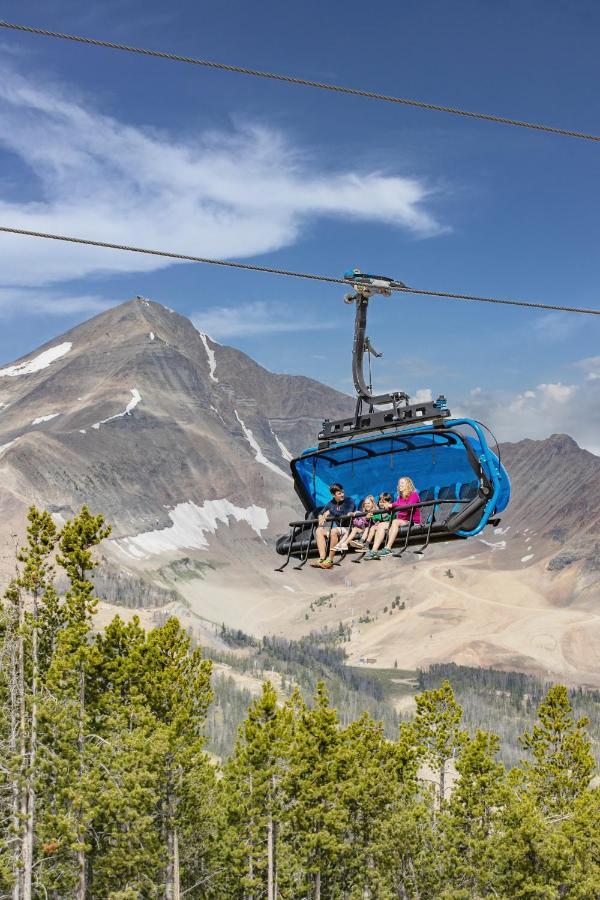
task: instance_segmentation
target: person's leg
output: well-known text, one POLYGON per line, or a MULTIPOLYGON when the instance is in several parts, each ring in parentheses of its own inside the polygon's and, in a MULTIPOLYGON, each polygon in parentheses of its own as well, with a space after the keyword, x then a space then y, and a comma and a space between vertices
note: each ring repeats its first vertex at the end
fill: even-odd
POLYGON ((340 539, 340 530, 337 528, 332 528, 331 531, 330 545, 329 554, 329 560, 333 561, 335 553, 335 549, 340 539))
POLYGON ((348 542, 356 549, 365 549, 367 541, 367 537, 369 529, 368 527, 362 528, 358 527, 354 529, 356 533, 354 539, 348 542))
POLYGON ((316 531, 316 539, 318 550, 319 555, 319 559, 324 559, 326 555, 327 535, 324 526, 319 526, 316 531))
POLYGON ((403 523, 402 520, 394 519, 389 525, 386 546, 379 551, 379 556, 384 557, 392 555, 392 547, 397 536, 400 527, 403 523))
POLYGON ((350 542, 360 530, 360 529, 356 527, 352 527, 351 531, 344 536, 339 542, 337 546, 338 551, 343 549, 347 549, 350 542))
POLYGON ((384 540, 388 529, 388 522, 381 522, 377 525, 372 549, 373 552, 377 552, 384 540))
POLYGON ((388 534, 388 539, 386 543, 386 547, 391 550, 396 539, 400 528, 403 524, 403 520, 396 518, 391 522, 388 534))

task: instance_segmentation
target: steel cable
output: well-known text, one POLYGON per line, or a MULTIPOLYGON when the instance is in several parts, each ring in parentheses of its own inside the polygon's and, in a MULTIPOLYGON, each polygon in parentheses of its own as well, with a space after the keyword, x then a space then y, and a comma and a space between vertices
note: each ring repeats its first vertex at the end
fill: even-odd
POLYGON ((64 40, 95 47, 118 50, 159 59, 179 62, 222 71, 240 74, 343 94, 431 111, 441 112, 461 117, 527 129, 545 133, 581 139, 594 142, 600 142, 600 136, 580 131, 536 123, 495 115, 465 110, 460 108, 399 97, 378 92, 327 83, 284 74, 271 72, 178 54, 144 48, 116 42, 92 38, 0 20, 0 27, 9 30, 64 40))
MULTIPOLYGON (((348 280, 330 276, 301 272, 263 265, 216 259, 169 251, 145 248, 130 245, 113 243, 74 236, 68 236, 0 225, 0 233, 40 238, 74 244, 161 257, 175 260, 207 264, 235 269, 266 273, 333 284, 348 285, 348 280)), ((552 304, 508 298, 498 298, 450 292, 422 289, 410 286, 391 288, 394 292, 425 296, 528 308, 591 315, 600 315, 600 309, 552 304)))

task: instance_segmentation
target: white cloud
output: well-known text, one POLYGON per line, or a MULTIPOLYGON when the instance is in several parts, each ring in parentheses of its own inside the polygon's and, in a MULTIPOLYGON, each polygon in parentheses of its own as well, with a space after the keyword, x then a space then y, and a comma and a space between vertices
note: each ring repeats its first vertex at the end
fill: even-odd
POLYGON ((333 323, 324 322, 299 316, 291 310, 278 304, 260 301, 238 306, 228 306, 212 307, 192 316, 192 321, 197 329, 218 339, 225 340, 234 337, 244 337, 288 332, 321 330, 334 327, 333 323))
POLYGON ((417 403, 422 403, 431 402, 433 398, 431 389, 427 388, 425 389, 418 389, 415 393, 413 397, 411 397, 412 402, 417 403))
MULTIPOLYGON (((553 404, 563 405, 573 398, 579 388, 575 385, 563 385, 562 383, 550 384, 541 383, 538 387, 538 394, 541 399, 542 405, 547 407, 553 404)), ((535 392, 529 392, 530 396, 532 393, 535 397, 535 392)))
POLYGON ((579 361, 576 366, 585 372, 586 381, 594 381, 600 379, 600 356, 589 357, 579 361))
POLYGON ((600 379, 596 382, 579 384, 543 383, 515 394, 499 391, 488 391, 477 388, 471 391, 468 398, 452 410, 454 414, 471 416, 484 422, 493 430, 500 441, 516 441, 524 438, 541 439, 556 433, 566 433, 575 439, 580 446, 600 455, 600 379))
MULTIPOLYGON (((7 319, 25 312, 59 316, 76 314, 82 312, 89 314, 99 313, 122 301, 110 301, 95 294, 81 294, 68 296, 58 291, 45 288, 24 288, 16 287, 4 288, 0 287, 0 318, 7 319)), ((0 261, 2 258, 2 238, 0 234, 0 261)))
POLYGON ((584 323, 576 316, 565 313, 548 312, 540 316, 534 320, 531 326, 531 333, 544 344, 556 344, 567 340, 571 338, 582 328, 584 323))
MULTIPOLYGON (((129 126, 92 108, 89 102, 78 98, 71 87, 63 88, 46 79, 23 77, 6 58, 0 65, 0 147, 17 155, 32 174, 27 196, 37 189, 37 197, 19 202, 0 198, 0 221, 26 229, 79 235, 109 241, 217 257, 248 257, 291 245, 308 225, 321 216, 368 222, 384 222, 425 237, 444 230, 424 206, 431 192, 420 180, 370 171, 323 171, 280 133, 268 127, 248 126, 226 134, 207 130, 192 138, 176 138, 154 129, 129 126)), ((4 285, 42 285, 101 272, 148 271, 174 264, 166 260, 123 252, 78 247, 4 234, 0 236, 0 283, 4 285)))

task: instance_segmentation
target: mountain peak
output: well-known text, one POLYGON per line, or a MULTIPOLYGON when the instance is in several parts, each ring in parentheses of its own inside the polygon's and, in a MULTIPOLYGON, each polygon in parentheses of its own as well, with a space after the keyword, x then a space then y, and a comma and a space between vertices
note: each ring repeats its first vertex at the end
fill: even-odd
POLYGON ((9 366, 0 380, 0 462, 11 497, 5 501, 17 511, 23 497, 38 505, 71 512, 86 502, 94 511, 104 513, 119 535, 133 535, 170 526, 169 510, 182 510, 203 520, 211 509, 256 520, 256 510, 278 510, 278 516, 289 522, 294 501, 288 459, 313 442, 324 415, 344 416, 353 408, 351 399, 313 381, 307 390, 306 378, 271 374, 237 349, 219 345, 197 330, 189 319, 148 298, 136 297, 105 311, 27 355, 22 362, 9 366))

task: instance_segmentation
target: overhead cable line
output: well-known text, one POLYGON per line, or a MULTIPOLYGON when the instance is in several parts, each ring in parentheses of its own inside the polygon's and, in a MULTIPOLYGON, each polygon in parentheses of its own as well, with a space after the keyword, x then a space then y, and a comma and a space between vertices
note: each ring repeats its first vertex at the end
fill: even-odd
MULTIPOLYGON (((348 284, 347 280, 329 276, 301 272, 263 265, 223 260, 180 253, 107 242, 79 237, 54 234, 0 225, 0 233, 4 233, 45 239, 74 244, 122 251, 160 257, 176 260, 206 264, 236 269, 273 274, 307 280, 344 285, 348 284)), ((390 288, 393 292, 502 305, 590 315, 600 315, 600 309, 543 303, 516 299, 498 298, 417 288, 410 286, 394 286, 390 288)))
POLYGON ((600 136, 584 132, 473 111, 370 91, 277 73, 271 72, 178 54, 138 47, 121 43, 76 35, 0 20, 0 27, 14 31, 59 39, 96 47, 118 50, 159 59, 185 63, 203 67, 307 87, 426 110, 445 113, 467 118, 596 142, 600 142, 600 136))

